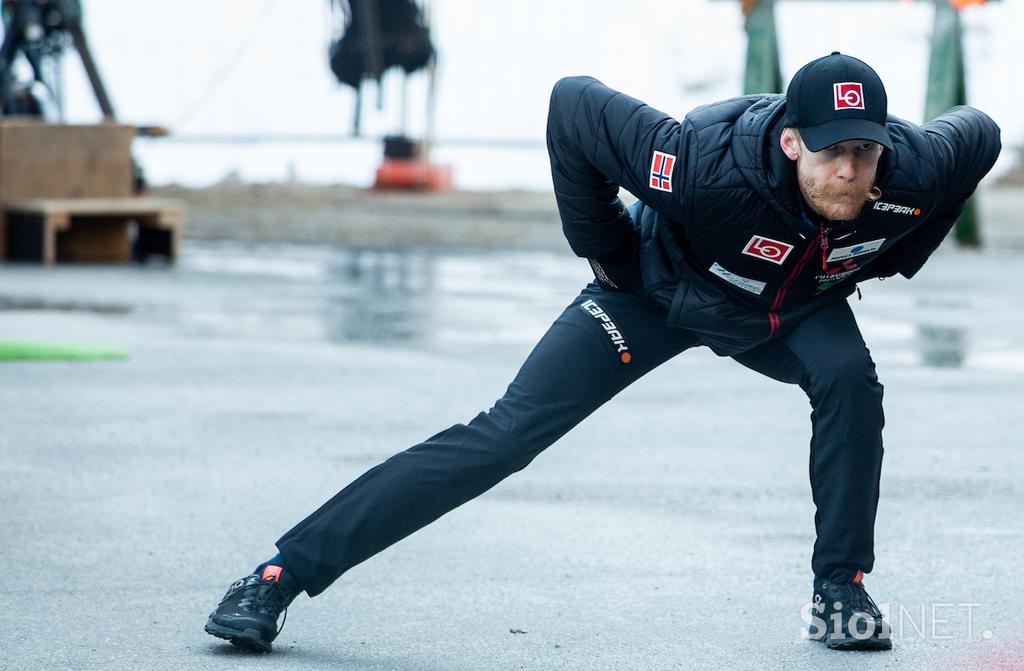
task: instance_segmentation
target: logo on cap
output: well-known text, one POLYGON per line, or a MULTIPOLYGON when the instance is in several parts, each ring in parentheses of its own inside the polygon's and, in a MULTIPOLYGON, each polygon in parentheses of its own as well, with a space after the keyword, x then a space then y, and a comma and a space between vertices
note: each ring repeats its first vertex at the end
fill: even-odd
POLYGON ((855 82, 834 83, 834 94, 835 110, 848 109, 865 109, 864 100, 863 87, 861 83, 855 82))

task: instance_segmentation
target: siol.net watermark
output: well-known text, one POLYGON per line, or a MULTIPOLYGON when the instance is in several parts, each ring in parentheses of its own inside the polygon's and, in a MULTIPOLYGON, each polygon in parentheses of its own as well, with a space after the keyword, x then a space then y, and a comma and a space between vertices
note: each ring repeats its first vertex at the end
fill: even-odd
MULTIPOLYGON (((877 605, 884 618, 878 623, 866 613, 855 613, 851 618, 847 630, 852 638, 864 639, 876 636, 901 640, 916 638, 923 640, 991 640, 995 633, 990 629, 979 626, 976 621, 977 611, 983 604, 964 602, 936 602, 929 604, 918 604, 914 605, 882 603, 877 605)), ((834 632, 842 632, 841 613, 833 612, 824 617, 825 605, 821 601, 804 603, 800 611, 802 621, 805 626, 801 628, 801 638, 820 638, 830 625, 834 632)))

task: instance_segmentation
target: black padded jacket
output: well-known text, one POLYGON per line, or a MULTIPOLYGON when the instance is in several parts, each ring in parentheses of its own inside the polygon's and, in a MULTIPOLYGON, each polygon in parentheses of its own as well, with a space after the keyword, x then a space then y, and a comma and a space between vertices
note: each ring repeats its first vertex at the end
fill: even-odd
POLYGON ((999 128, 987 115, 969 106, 956 107, 921 127, 890 115, 887 126, 895 147, 883 153, 875 181, 883 197, 867 204, 855 221, 833 222, 819 220, 804 206, 796 181, 795 165, 778 147, 786 101, 782 95, 744 96, 696 108, 681 121, 586 76, 561 79, 551 93, 547 137, 555 194, 564 232, 574 253, 590 259, 612 258, 632 249, 642 276, 642 293, 667 310, 670 325, 695 331, 719 355, 734 355, 775 338, 821 307, 848 297, 860 280, 895 275, 913 276, 945 238, 978 183, 995 162, 1001 147, 999 128), (641 201, 627 210, 619 197, 620 185, 641 201))

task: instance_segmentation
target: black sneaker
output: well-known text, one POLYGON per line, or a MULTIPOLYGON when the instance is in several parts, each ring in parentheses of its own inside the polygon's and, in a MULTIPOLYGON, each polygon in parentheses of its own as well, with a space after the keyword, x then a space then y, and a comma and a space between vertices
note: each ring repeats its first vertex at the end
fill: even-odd
POLYGON ((862 584, 863 572, 858 570, 852 579, 840 581, 816 578, 814 582, 814 606, 812 610, 813 621, 808 630, 809 638, 826 643, 828 649, 845 650, 888 650, 892 648, 891 630, 878 607, 868 594, 862 584))
POLYGON ((296 595, 286 590, 279 584, 281 567, 271 565, 264 568, 261 574, 253 574, 238 580, 231 585, 216 609, 209 616, 205 631, 214 636, 229 640, 232 644, 247 649, 262 652, 272 652, 272 642, 283 627, 284 622, 278 627, 277 620, 283 611, 287 618, 287 607, 296 595))

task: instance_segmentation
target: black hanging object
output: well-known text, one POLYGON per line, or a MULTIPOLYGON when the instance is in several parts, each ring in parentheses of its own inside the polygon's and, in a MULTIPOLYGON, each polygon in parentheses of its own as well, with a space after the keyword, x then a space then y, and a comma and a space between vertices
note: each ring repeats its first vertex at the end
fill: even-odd
POLYGON ((344 35, 332 42, 329 52, 330 67, 340 82, 358 89, 364 77, 379 81, 384 72, 393 67, 399 67, 408 74, 425 68, 436 54, 428 30, 424 24, 421 10, 413 0, 351 0, 350 13, 344 35))

